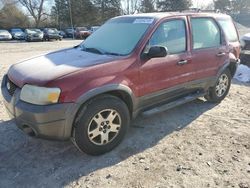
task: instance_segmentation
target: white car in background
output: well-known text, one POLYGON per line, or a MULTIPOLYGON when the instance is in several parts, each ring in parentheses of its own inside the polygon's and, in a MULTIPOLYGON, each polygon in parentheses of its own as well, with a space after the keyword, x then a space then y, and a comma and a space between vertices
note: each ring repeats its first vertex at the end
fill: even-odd
POLYGON ((12 39, 12 35, 6 30, 0 30, 0 40, 11 40, 12 39))
POLYGON ((241 40, 242 44, 240 45, 242 45, 242 49, 245 50, 250 50, 250 33, 249 33, 247 34, 246 34, 243 36, 241 40))

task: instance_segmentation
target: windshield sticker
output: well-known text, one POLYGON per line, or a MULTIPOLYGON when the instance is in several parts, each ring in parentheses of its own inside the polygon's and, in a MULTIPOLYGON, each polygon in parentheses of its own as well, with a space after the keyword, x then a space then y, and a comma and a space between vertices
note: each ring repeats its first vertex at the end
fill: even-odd
POLYGON ((141 19, 134 19, 136 20, 132 23, 135 24, 152 24, 154 20, 155 19, 143 19, 139 18, 141 19))

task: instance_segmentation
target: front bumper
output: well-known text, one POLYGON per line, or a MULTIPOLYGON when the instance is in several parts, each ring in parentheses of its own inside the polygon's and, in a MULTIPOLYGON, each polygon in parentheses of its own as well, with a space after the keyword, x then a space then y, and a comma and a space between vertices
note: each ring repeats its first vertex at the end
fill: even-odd
POLYGON ((6 87, 7 77, 8 76, 4 76, 2 83, 1 89, 4 100, 4 104, 10 117, 14 118, 17 126, 19 128, 24 132, 31 136, 34 136, 42 138, 61 140, 66 140, 71 137, 72 123, 72 117, 71 112, 75 105, 74 103, 67 103, 48 105, 35 105, 24 102, 20 100, 20 95, 21 89, 17 88, 12 97, 6 87))
POLYGON ((42 41, 43 39, 43 37, 39 37, 38 35, 38 37, 34 36, 28 36, 27 39, 31 41, 42 41))
POLYGON ((7 37, 9 36, 1 37, 0 35, 0 40, 11 40, 13 38, 11 37, 7 37))
POLYGON ((62 36, 58 35, 48 35, 48 38, 51 39, 62 39, 62 36))
POLYGON ((24 40, 25 38, 25 36, 18 36, 14 35, 13 38, 13 39, 20 40, 24 40))

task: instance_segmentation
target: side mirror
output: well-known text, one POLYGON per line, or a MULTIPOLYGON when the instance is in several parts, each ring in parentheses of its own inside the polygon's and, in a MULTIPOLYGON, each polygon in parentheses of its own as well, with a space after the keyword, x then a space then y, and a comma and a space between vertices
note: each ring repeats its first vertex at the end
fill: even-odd
POLYGON ((166 57, 168 55, 168 51, 166 47, 160 46, 154 46, 150 47, 150 48, 147 54, 147 57, 151 59, 151 58, 155 58, 166 57))

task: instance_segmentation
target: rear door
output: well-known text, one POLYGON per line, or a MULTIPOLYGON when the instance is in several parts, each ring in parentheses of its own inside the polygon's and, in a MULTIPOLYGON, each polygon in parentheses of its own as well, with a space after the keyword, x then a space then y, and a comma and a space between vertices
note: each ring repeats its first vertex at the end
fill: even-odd
POLYGON ((191 17, 190 19, 192 35, 192 59, 194 67, 194 71, 192 74, 192 79, 198 81, 204 82, 204 80, 211 79, 216 75, 220 66, 224 64, 228 57, 228 52, 225 41, 222 36, 222 32, 217 22, 213 18, 209 17, 191 17))

